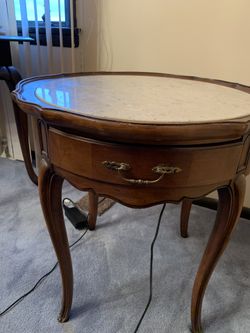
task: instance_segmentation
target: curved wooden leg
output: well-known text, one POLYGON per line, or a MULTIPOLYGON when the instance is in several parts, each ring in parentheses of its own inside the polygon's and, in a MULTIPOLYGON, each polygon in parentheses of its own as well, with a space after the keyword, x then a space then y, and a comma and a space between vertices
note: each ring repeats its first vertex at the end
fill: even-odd
POLYGON ((98 196, 95 192, 89 191, 88 195, 89 211, 88 218, 88 222, 89 230, 95 230, 97 217, 98 209, 98 196))
POLYGON ((57 256, 61 272, 63 291, 61 310, 58 319, 60 322, 64 322, 68 320, 70 309, 71 309, 73 293, 73 273, 68 241, 64 221, 61 203, 61 194, 63 179, 52 172, 45 160, 41 161, 39 176, 39 189, 40 199, 44 215, 49 233, 57 256))
POLYGON ((33 168, 31 160, 29 144, 28 127, 28 121, 26 113, 24 112, 19 108, 15 105, 14 106, 14 110, 17 129, 19 139, 22 153, 23 155, 25 166, 28 174, 32 182, 37 185, 38 183, 38 178, 33 168))
POLYGON ((201 318, 201 313, 203 297, 211 275, 219 259, 228 243, 233 230, 237 222, 241 212, 244 199, 245 189, 246 184, 244 175, 241 175, 229 186, 218 190, 219 198, 219 204, 215 224, 210 237, 199 267, 194 284, 192 298, 191 314, 192 328, 192 333, 202 333, 201 318))
POLYGON ((182 203, 181 211, 180 228, 180 233, 183 238, 187 238, 188 236, 188 225, 190 213, 192 205, 192 200, 184 199, 182 203))

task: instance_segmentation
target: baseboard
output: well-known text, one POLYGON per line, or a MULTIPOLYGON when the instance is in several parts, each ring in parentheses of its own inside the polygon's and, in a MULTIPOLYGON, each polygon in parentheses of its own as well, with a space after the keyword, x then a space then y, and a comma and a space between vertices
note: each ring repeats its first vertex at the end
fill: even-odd
MULTIPOLYGON (((215 210, 217 210, 218 200, 211 198, 201 198, 203 199, 193 201, 195 202, 192 203, 197 205, 215 210)), ((243 208, 241 214, 241 216, 242 218, 250 220, 250 208, 244 207, 243 208)))

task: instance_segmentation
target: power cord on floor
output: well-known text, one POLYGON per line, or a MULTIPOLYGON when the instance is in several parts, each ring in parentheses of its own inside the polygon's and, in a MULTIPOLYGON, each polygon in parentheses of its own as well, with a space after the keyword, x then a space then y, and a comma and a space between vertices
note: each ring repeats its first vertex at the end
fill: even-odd
MULTIPOLYGON (((148 301, 144 310, 136 327, 133 333, 137 333, 145 315, 150 305, 152 299, 153 281, 153 264, 154 246, 157 239, 161 222, 163 213, 165 209, 166 205, 165 203, 162 208, 159 216, 157 225, 155 233, 153 240, 151 244, 150 267, 150 285, 149 296, 148 301)), ((54 271, 58 264, 58 261, 52 268, 49 272, 42 276, 37 282, 32 289, 31 289, 26 293, 20 297, 3 311, 1 312, 0 313, 0 317, 2 316, 12 309, 31 293, 37 288, 42 281, 54 271)), ((79 242, 84 236, 87 233, 88 229, 86 229, 84 233, 73 243, 68 247, 71 248, 79 242)))
MULTIPOLYGON (((58 264, 58 261, 52 268, 51 270, 41 277, 33 287, 27 292, 20 297, 14 302, 1 312, 0 313, 0 317, 4 315, 9 311, 11 310, 18 304, 22 301, 38 287, 43 280, 47 277, 54 271, 58 264)), ((79 242, 84 236, 87 233, 88 229, 86 229, 80 237, 73 243, 68 247, 71 248, 79 242)))
POLYGON ((153 280, 153 262, 154 246, 157 239, 158 234, 161 222, 162 216, 166 206, 166 203, 164 203, 159 216, 157 225, 155 233, 153 240, 151 244, 151 248, 150 265, 150 289, 148 301, 139 321, 134 332, 134 333, 138 332, 138 330, 148 309, 150 305, 152 298, 153 280))

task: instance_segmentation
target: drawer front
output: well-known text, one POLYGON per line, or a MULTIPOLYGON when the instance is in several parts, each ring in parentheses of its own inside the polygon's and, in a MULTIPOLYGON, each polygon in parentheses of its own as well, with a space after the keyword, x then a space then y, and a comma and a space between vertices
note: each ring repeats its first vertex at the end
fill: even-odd
POLYGON ((124 185, 140 183, 136 186, 185 187, 202 186, 214 184, 232 179, 236 173, 242 149, 242 144, 207 147, 186 147, 182 148, 172 147, 146 146, 114 144, 86 139, 77 136, 69 135, 54 129, 50 129, 48 135, 49 157, 52 164, 77 175, 103 182, 124 185), (115 165, 109 162, 123 163, 129 170, 122 170, 118 171, 111 168, 115 165), (165 173, 164 174, 158 173, 156 171, 165 173))

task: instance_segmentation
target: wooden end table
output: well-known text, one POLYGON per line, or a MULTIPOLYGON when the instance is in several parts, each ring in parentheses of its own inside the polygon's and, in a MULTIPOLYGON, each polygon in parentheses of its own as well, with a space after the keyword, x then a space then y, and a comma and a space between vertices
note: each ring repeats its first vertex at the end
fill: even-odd
POLYGON ((202 197, 217 189, 219 196, 219 206, 214 227, 201 261, 194 284, 192 298, 191 313, 192 329, 193 333, 202 332, 201 319, 202 300, 210 277, 229 240, 240 214, 243 203, 245 190, 245 176, 250 173, 250 95, 246 93, 247 87, 231 83, 181 76, 147 73, 104 73, 71 74, 39 77, 23 80, 13 94, 17 114, 29 114, 37 118, 42 158, 39 175, 39 186, 40 198, 47 225, 61 269, 63 293, 59 322, 68 320, 72 302, 73 276, 70 252, 62 213, 61 196, 62 183, 65 179, 78 189, 91 191, 93 200, 89 210, 92 215, 92 225, 94 229, 96 216, 96 199, 98 195, 109 197, 125 205, 132 207, 146 207, 164 202, 186 202, 181 220, 185 221, 192 200, 202 197))

